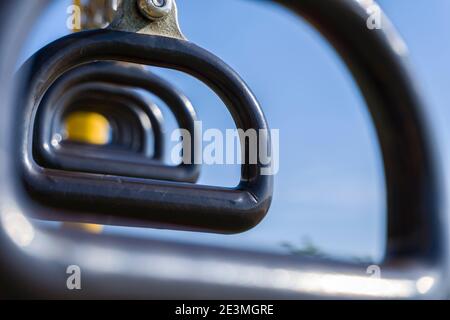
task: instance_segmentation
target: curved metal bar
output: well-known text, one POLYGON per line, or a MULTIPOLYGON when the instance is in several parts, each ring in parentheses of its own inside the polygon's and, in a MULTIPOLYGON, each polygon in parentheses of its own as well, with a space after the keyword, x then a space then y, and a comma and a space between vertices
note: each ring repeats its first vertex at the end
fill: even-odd
MULTIPOLYGON (((448 227, 440 201, 442 190, 436 177, 440 172, 426 128, 428 121, 426 117, 410 116, 418 111, 425 116, 427 109, 421 100, 415 100, 417 94, 403 57, 398 56, 396 42, 401 41, 396 33, 388 29, 368 31, 365 24, 369 16, 365 9, 352 0, 321 1, 317 0, 287 1, 279 0, 306 18, 328 38, 351 68, 358 82, 365 83, 366 98, 371 104, 385 102, 399 112, 395 119, 400 119, 405 110, 409 130, 400 124, 399 132, 403 138, 407 130, 407 156, 412 156, 415 164, 404 161, 410 176, 415 176, 417 166, 421 174, 414 179, 409 177, 392 191, 405 186, 404 191, 412 190, 411 203, 419 204, 421 208, 412 210, 411 221, 409 214, 410 206, 405 206, 406 196, 400 192, 402 206, 396 204, 395 193, 391 193, 390 198, 388 243, 389 253, 385 263, 380 264, 382 278, 371 278, 365 273, 367 265, 301 257, 249 252, 204 246, 168 243, 163 241, 136 240, 129 237, 108 236, 93 236, 77 233, 62 233, 48 232, 31 220, 34 238, 26 244, 21 237, 13 237, 14 233, 0 232, 0 268, 1 292, 10 297, 33 297, 74 298, 73 293, 66 291, 64 271, 68 264, 78 264, 82 269, 85 283, 89 284, 76 296, 82 298, 183 298, 234 299, 245 298, 361 298, 424 299, 448 297, 448 250, 446 243, 448 227), (424 179, 431 184, 430 200, 424 204, 424 194, 417 194, 417 186, 407 186, 425 173, 424 179), (91 260, 103 254, 113 261, 113 268, 91 260), (411 155, 410 141, 417 139, 419 156, 411 155), (403 103, 398 94, 408 99, 403 103), (404 224, 406 233, 399 231, 404 224), (182 267, 172 269, 174 263, 182 267), (411 234, 415 229, 418 239, 411 234), (425 163, 421 162, 425 153, 425 163)), ((39 3, 2 2, 0 15, 4 14, 6 19, 0 19, 0 23, 7 22, 19 27, 32 19, 18 18, 38 13, 39 3)), ((9 202, 3 203, 2 218, 13 212, 29 213, 31 209, 25 205, 30 201, 12 188, 4 188, 2 194, 9 202), (21 201, 14 204, 11 199, 21 201)), ((17 176, 9 175, 18 156, 9 154, 14 148, 12 138, 7 146, 1 172, 7 186, 17 181, 17 176)), ((1 48, 9 53, 11 40, 0 33, 1 48)), ((11 73, 2 68, 3 83, 7 84, 11 73)), ((0 118, 7 133, 13 126, 4 118, 0 118)), ((9 55, 0 55, 1 66, 15 65, 4 62, 9 55)), ((1 219, 2 230, 8 230, 8 220, 1 219)), ((399 143, 388 121, 388 133, 399 143)), ((11 106, 4 111, 8 114, 16 110, 11 106)), ((2 99, 8 96, 2 87, 2 99)), ((379 116, 390 113, 385 109, 379 116)))
POLYGON ((436 171, 438 166, 435 156, 433 139, 427 124, 425 113, 426 106, 407 67, 405 46, 386 17, 382 19, 382 29, 374 30, 367 28, 368 8, 354 0, 332 1, 303 0, 299 1, 279 0, 279 2, 307 20, 321 32, 336 49, 352 73, 365 98, 377 131, 383 157, 387 192, 388 227, 387 258, 403 256, 429 260, 441 260, 444 243, 442 229, 442 207, 439 175, 436 171))
MULTIPOLYGON (((100 180, 97 176, 86 173, 60 171, 41 167, 34 161, 30 148, 33 136, 34 117, 41 99, 53 82, 67 71, 82 64, 100 60, 117 60, 173 68, 190 74, 200 79, 212 88, 222 98, 232 115, 238 128, 246 131, 250 129, 255 130, 261 143, 270 146, 270 138, 267 124, 260 106, 250 90, 234 71, 213 55, 189 42, 176 39, 106 30, 77 33, 58 40, 38 52, 27 62, 22 70, 31 71, 22 79, 26 85, 20 95, 26 99, 18 104, 22 117, 18 128, 22 143, 21 151, 18 155, 24 160, 18 169, 28 192, 34 199, 43 204, 67 210, 67 217, 71 212, 79 217, 79 213, 85 211, 80 222, 92 222, 100 224, 125 224, 147 226, 162 226, 172 228, 227 233, 241 232, 250 229, 260 222, 266 214, 271 204, 273 177, 263 174, 268 165, 262 164, 259 151, 257 155, 257 164, 251 164, 246 157, 242 165, 241 182, 236 188, 228 188, 183 184, 152 180, 138 180, 128 177, 103 176, 100 180)), ((182 173, 174 171, 173 167, 155 165, 148 168, 155 171, 154 176, 167 172, 169 176, 182 173)), ((129 81, 136 85, 136 70, 130 70, 130 76, 121 78, 122 85, 129 81)), ((61 220, 62 215, 53 216, 46 211, 37 213, 38 217, 61 220)), ((251 149, 249 143, 241 145, 243 153, 249 158, 251 149)), ((150 83, 147 73, 142 79, 144 89, 150 83)), ((161 85, 155 82, 152 89, 161 85)), ((181 164, 190 170, 192 166, 181 164)), ((192 124, 188 122, 182 129, 192 124)))
MULTIPOLYGON (((128 89, 125 95, 121 95, 114 86, 102 85, 102 90, 97 92, 94 88, 98 88, 96 83, 89 83, 89 96, 84 96, 83 90, 79 96, 74 96, 72 89, 68 94, 72 99, 58 109, 45 125, 38 120, 44 116, 39 113, 36 125, 35 140, 40 139, 39 133, 46 130, 49 135, 42 138, 46 139, 41 146, 45 144, 51 147, 55 154, 66 146, 78 146, 92 150, 118 150, 139 153, 145 156, 161 159, 163 141, 159 141, 159 146, 152 147, 150 142, 155 134, 162 137, 162 120, 159 108, 128 89), (78 111, 99 113, 107 119, 111 127, 111 139, 109 144, 93 146, 64 139, 65 119, 71 114, 78 111), (149 118, 148 112, 153 113, 153 119, 149 118), (58 134, 62 136, 51 139, 58 134), (140 103, 135 103, 137 98, 140 103), (148 109, 152 107, 153 112, 148 109), (43 129, 46 124, 47 128, 43 129)), ((39 147, 36 143, 34 148, 35 158, 39 157, 39 147)), ((66 148, 69 153, 73 149, 66 148)), ((45 166, 53 166, 50 162, 45 166)), ((57 158, 54 165, 58 164, 57 158)), ((80 86, 76 86, 77 92, 80 86)))
MULTIPOLYGON (((55 104, 58 98, 73 87, 88 82, 96 82, 130 88, 139 88, 155 95, 165 102, 174 115, 179 127, 191 133, 192 141, 183 141, 183 150, 188 163, 172 166, 164 165, 161 161, 145 161, 145 159, 130 158, 129 163, 135 163, 134 169, 130 167, 110 164, 121 170, 121 175, 126 175, 128 168, 132 177, 139 171, 139 177, 184 182, 196 182, 200 174, 200 165, 195 163, 195 152, 200 144, 200 137, 194 133, 197 118, 196 113, 188 98, 167 81, 152 73, 137 67, 108 62, 95 62, 72 69, 61 76, 49 89, 46 93, 41 103, 43 110, 47 110, 46 106, 55 104), (147 167, 143 167, 146 162, 147 167)), ((53 167, 69 169, 77 169, 77 164, 69 159, 62 160, 66 165, 62 164, 59 157, 54 156, 52 149, 44 146, 45 139, 40 141, 40 152, 53 167)), ((156 160, 162 159, 163 154, 162 137, 156 137, 156 160)), ((90 172, 107 173, 101 171, 102 163, 93 163, 90 172), (93 166, 98 169, 93 170, 93 166)), ((48 127, 43 126, 43 131, 48 127)), ((43 135, 48 137, 48 133, 43 135)), ((106 165, 106 160, 103 164, 106 165)))

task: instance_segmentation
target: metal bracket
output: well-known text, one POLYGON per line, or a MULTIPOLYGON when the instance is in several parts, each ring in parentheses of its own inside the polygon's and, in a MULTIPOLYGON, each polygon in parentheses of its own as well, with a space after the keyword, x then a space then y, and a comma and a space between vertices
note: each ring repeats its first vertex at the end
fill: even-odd
POLYGON ((108 29, 119 31, 131 32, 151 35, 155 35, 179 39, 180 40, 187 40, 181 31, 178 20, 177 6, 175 0, 129 0, 127 1, 121 1, 116 14, 108 29), (148 7, 154 6, 156 15, 152 17, 148 7), (169 8, 166 12, 162 9, 169 8))
POLYGON ((119 0, 73 0, 73 4, 81 9, 81 22, 80 29, 74 29, 74 31, 78 31, 95 29, 104 28, 108 26, 113 19, 118 6, 119 0))

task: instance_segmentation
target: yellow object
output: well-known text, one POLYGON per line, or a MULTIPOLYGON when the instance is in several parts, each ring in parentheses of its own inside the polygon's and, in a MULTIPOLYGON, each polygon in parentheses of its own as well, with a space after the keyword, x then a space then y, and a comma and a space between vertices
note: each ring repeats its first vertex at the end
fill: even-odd
POLYGON ((108 120, 100 114, 92 112, 74 112, 65 119, 65 127, 67 136, 67 140, 71 141, 97 145, 103 145, 108 144, 110 140, 111 128, 108 120))
POLYGON ((102 233, 103 229, 103 225, 91 224, 74 223, 70 222, 64 222, 63 225, 64 228, 69 229, 75 230, 82 231, 93 234, 98 234, 102 233))

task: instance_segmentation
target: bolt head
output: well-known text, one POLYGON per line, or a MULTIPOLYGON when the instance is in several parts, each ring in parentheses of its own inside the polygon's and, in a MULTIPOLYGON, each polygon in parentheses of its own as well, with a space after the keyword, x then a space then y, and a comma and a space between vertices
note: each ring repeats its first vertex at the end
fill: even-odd
POLYGON ((151 20, 157 20, 162 18, 166 16, 171 12, 173 5, 173 0, 137 0, 138 7, 143 15, 147 18, 151 20))

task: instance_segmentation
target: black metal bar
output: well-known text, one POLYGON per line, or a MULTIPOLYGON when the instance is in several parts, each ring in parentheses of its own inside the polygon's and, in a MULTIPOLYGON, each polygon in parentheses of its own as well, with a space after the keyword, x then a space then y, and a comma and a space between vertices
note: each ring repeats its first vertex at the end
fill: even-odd
MULTIPOLYGON (((161 226, 172 228, 227 233, 241 232, 250 229, 260 222, 267 212, 271 203, 273 177, 262 173, 267 166, 259 161, 261 153, 257 153, 258 163, 254 164, 244 161, 240 185, 235 188, 229 188, 193 185, 127 177, 105 176, 100 179, 92 174, 54 170, 41 167, 34 161, 30 148, 32 143, 34 116, 42 97, 53 82, 67 71, 79 65, 100 60, 115 60, 167 67, 186 72, 200 79, 212 88, 223 100, 233 116, 238 129, 253 129, 270 147, 270 137, 266 120, 256 99, 246 85, 234 71, 215 56, 191 43, 175 39, 106 30, 77 33, 58 40, 36 53, 23 67, 25 76, 22 80, 25 85, 19 96, 28 97, 17 105, 23 117, 18 118, 18 134, 21 138, 22 146, 19 156, 24 160, 18 168, 28 194, 42 204, 60 209, 56 215, 47 210, 36 211, 36 217, 51 219, 70 219, 70 213, 82 222, 93 222, 103 224, 121 224, 145 226, 161 226), (267 134, 259 135, 262 130, 267 134), (67 211, 62 215, 61 210, 67 211)), ((173 167, 153 165, 148 170, 155 170, 155 175, 174 176, 173 167)), ((122 85, 130 81, 136 87, 137 70, 130 70, 130 76, 121 78, 122 85)), ((244 155, 249 156, 251 149, 248 142, 241 146, 244 155)), ((150 78, 146 75, 141 78, 145 83, 139 85, 146 88, 150 78)), ((155 91, 159 84, 155 82, 151 88, 155 91)), ((189 164, 181 164, 189 169, 193 169, 189 164)))
POLYGON ((357 2, 352 0, 336 1, 327 1, 305 0, 299 1, 279 0, 279 2, 306 19, 320 31, 335 48, 347 65, 365 98, 377 131, 383 157, 387 192, 388 227, 387 258, 402 256, 441 260, 444 242, 442 231, 443 218, 438 166, 435 156, 433 139, 427 123, 426 114, 426 105, 422 100, 419 90, 408 69, 405 54, 400 51, 403 43, 397 36, 387 20, 384 20, 383 29, 367 29, 368 12, 357 2))

